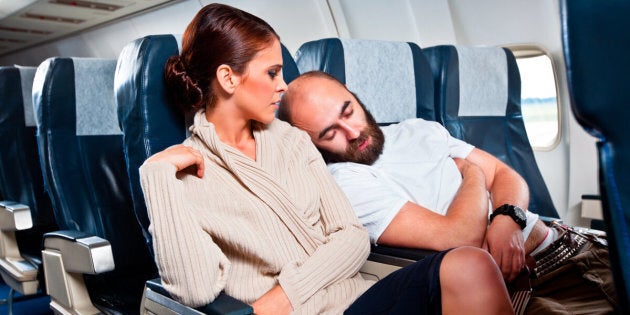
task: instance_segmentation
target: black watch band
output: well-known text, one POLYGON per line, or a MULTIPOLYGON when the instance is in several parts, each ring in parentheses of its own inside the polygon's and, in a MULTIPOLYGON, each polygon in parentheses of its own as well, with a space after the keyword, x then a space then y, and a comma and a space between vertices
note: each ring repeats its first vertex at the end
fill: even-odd
POLYGON ((504 204, 494 210, 490 217, 490 222, 498 215, 506 215, 510 217, 519 225, 522 231, 526 227, 527 221, 526 215, 524 210, 517 206, 508 204, 504 204))

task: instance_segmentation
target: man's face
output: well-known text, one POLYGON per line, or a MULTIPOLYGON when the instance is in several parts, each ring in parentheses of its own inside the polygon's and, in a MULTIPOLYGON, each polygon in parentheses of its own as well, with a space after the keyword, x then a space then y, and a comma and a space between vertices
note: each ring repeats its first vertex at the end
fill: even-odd
POLYGON ((314 77, 292 83, 289 87, 289 93, 294 93, 292 116, 293 124, 297 127, 306 131, 315 145, 319 148, 326 162, 355 162, 369 165, 374 163, 382 153, 384 141, 384 137, 378 125, 370 113, 366 111, 358 99, 338 82, 329 79, 314 77))

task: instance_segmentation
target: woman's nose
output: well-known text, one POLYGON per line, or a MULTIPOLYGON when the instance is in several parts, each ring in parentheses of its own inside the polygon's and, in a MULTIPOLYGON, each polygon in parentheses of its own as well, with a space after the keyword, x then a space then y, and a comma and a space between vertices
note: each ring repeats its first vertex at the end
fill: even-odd
POLYGON ((279 92, 284 92, 286 91, 288 87, 286 83, 282 77, 280 78, 280 82, 277 88, 279 92))

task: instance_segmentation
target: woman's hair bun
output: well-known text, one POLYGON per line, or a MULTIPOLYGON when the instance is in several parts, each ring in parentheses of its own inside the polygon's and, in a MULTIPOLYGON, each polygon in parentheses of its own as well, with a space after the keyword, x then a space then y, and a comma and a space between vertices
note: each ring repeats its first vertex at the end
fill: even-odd
POLYGON ((167 93, 175 103, 185 111, 195 110, 201 108, 203 105, 203 93, 195 79, 190 76, 182 59, 178 54, 170 57, 166 62, 164 74, 165 82, 167 89, 167 93))

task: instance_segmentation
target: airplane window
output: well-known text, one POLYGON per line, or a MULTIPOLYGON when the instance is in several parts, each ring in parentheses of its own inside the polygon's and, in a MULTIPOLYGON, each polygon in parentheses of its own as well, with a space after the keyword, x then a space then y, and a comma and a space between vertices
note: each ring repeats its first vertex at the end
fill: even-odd
POLYGON ((526 129, 531 146, 536 150, 550 150, 558 144, 560 131, 559 108, 558 104, 556 78, 551 58, 549 54, 538 48, 532 48, 531 46, 523 49, 509 47, 513 50, 518 65, 521 78, 521 102, 523 117, 526 129))

